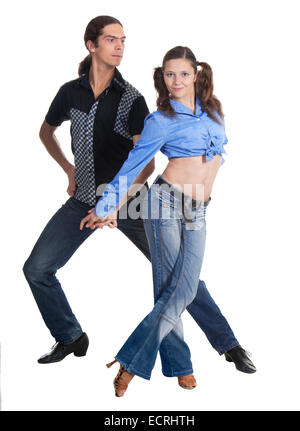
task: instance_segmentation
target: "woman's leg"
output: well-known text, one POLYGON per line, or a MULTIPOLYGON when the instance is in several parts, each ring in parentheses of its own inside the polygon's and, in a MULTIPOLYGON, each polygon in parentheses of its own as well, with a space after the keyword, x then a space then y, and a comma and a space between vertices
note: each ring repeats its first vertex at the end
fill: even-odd
MULTIPOLYGON (((151 262, 151 254, 157 257, 152 262, 154 289, 154 304, 161 292, 163 285, 167 285, 168 278, 172 271, 177 259, 179 253, 181 237, 181 223, 177 219, 177 228, 173 230, 166 247, 161 246, 161 242, 155 239, 160 237, 155 232, 154 224, 152 230, 152 223, 144 223, 150 221, 147 219, 132 220, 127 214, 127 218, 121 219, 118 218, 118 229, 122 231, 144 254, 151 262), (161 261, 165 263, 162 271, 161 265, 156 264, 161 261), (145 225, 148 224, 148 229, 145 225)), ((180 318, 178 323, 164 339, 161 344, 160 353, 163 374, 168 377, 179 376, 184 376, 192 373, 192 365, 190 357, 190 351, 183 339, 183 326, 180 318)), ((148 199, 147 191, 143 199, 148 199)))
MULTIPOLYGON (((138 326, 128 339, 116 356, 116 358, 129 372, 136 374, 146 379, 150 379, 151 374, 161 342, 175 327, 179 335, 174 332, 170 338, 171 345, 175 339, 178 343, 180 352, 175 351, 174 363, 180 363, 181 357, 180 353, 184 344, 180 320, 180 316, 186 307, 194 298, 197 290, 200 271, 203 257, 205 240, 205 221, 203 216, 200 221, 199 215, 195 218, 194 226, 198 225, 198 229, 190 230, 186 226, 184 217, 180 216, 178 221, 175 217, 170 219, 154 219, 150 221, 157 240, 163 243, 164 239, 163 234, 158 227, 166 226, 170 225, 170 228, 165 230, 165 237, 170 238, 170 229, 174 232, 174 227, 181 223, 181 237, 180 248, 175 265, 171 274, 168 278, 167 286, 163 286, 161 294, 156 298, 156 302, 154 308, 138 326)), ((155 265, 159 265, 159 258, 154 264, 154 277, 160 277, 159 271, 156 273, 155 265)), ((187 373, 193 372, 191 368, 187 373)))
MULTIPOLYGON (((182 231, 181 220, 175 219, 170 223, 156 223, 150 219, 144 219, 144 225, 150 249, 152 265, 154 290, 154 302, 155 304, 165 288, 170 282, 173 270, 179 255, 182 231)), ((168 377, 189 375, 193 372, 190 351, 184 340, 183 329, 181 318, 179 318, 176 324, 168 335, 162 341, 159 349, 162 367, 162 373, 168 377)))

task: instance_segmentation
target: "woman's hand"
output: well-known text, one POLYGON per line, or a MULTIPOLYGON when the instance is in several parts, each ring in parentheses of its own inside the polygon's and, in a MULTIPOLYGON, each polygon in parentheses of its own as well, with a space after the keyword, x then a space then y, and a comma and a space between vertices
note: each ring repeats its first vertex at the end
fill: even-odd
POLYGON ((95 227, 101 229, 105 226, 107 226, 110 228, 116 228, 117 226, 117 213, 113 213, 115 214, 110 214, 106 217, 99 220, 102 220, 96 223, 95 222, 95 227))
POLYGON ((98 228, 102 229, 105 226, 109 226, 107 227, 113 228, 117 227, 117 211, 111 214, 109 214, 105 217, 103 218, 99 218, 94 212, 94 208, 93 208, 88 211, 89 215, 82 219, 80 225, 80 229, 81 231, 86 223, 86 228, 90 228, 93 229, 98 228))
MULTIPOLYGON (((118 212, 117 209, 114 213, 110 214, 103 218, 100 218, 98 222, 96 224, 95 222, 95 227, 102 229, 104 226, 108 226, 109 228, 113 228, 117 227, 117 214, 118 212)), ((90 209, 89 213, 91 211, 90 209)))

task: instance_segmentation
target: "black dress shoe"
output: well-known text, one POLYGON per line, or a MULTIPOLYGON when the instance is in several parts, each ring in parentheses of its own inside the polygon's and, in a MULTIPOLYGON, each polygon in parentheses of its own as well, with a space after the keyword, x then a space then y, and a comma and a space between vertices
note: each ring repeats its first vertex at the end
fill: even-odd
POLYGON ((242 372, 247 373, 252 373, 256 372, 256 368, 253 363, 250 359, 249 356, 250 354, 240 346, 239 345, 225 352, 225 359, 229 362, 234 362, 236 369, 242 372))
POLYGON ((85 356, 89 345, 89 340, 87 334, 83 333, 79 338, 72 343, 67 345, 57 342, 52 348, 51 352, 42 356, 38 359, 38 363, 45 364, 62 361, 66 356, 72 353, 76 356, 85 356))

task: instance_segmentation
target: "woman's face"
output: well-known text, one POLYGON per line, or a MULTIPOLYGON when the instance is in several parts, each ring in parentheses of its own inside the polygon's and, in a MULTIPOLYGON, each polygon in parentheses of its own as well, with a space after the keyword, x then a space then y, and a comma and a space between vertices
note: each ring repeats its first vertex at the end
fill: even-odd
POLYGON ((180 99, 188 97, 194 97, 195 93, 195 89, 194 85, 196 80, 196 75, 190 61, 186 59, 182 58, 183 59, 173 59, 166 62, 165 65, 163 74, 165 83, 172 99, 180 99))

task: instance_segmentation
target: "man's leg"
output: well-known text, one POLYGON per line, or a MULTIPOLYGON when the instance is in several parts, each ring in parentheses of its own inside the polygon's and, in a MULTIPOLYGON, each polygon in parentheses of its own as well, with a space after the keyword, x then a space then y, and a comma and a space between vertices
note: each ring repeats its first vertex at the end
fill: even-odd
POLYGON ((239 343, 235 337, 233 332, 226 319, 222 314, 206 287, 204 280, 199 280, 197 294, 192 303, 187 306, 188 311, 201 328, 211 344, 218 352, 221 355, 234 347, 239 345, 239 343))
POLYGON ((56 341, 65 344, 70 344, 79 338, 83 333, 80 325, 72 311, 70 306, 59 282, 55 275, 57 270, 63 266, 70 258, 77 249, 94 231, 88 228, 79 229, 81 219, 86 216, 88 211, 91 207, 71 197, 54 215, 48 223, 40 236, 24 266, 23 270, 45 323, 56 341))

